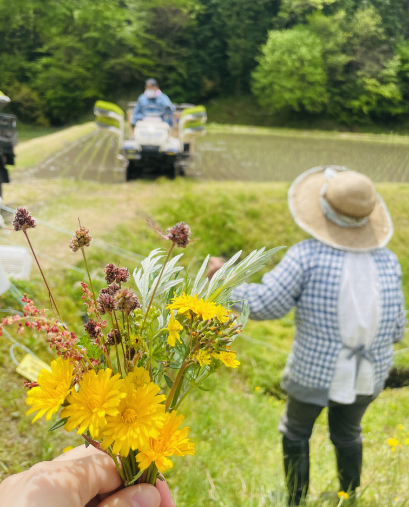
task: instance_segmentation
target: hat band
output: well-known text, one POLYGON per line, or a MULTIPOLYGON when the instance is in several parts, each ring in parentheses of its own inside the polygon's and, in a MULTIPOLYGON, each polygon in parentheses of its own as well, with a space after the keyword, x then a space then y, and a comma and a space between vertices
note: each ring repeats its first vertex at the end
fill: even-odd
POLYGON ((355 228, 360 227, 364 225, 368 222, 368 217, 358 218, 348 216, 341 213, 337 211, 333 208, 325 197, 325 193, 327 186, 325 183, 321 190, 320 201, 320 205, 322 210, 324 214, 329 220, 338 225, 342 227, 349 228, 355 228))

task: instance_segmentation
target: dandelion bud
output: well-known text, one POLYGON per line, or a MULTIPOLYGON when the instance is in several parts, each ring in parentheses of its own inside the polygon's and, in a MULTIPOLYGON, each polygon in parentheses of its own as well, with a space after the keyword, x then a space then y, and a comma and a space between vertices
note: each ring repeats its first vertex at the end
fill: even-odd
POLYGON ((117 329, 115 329, 113 330, 107 334, 107 339, 105 345, 108 346, 112 346, 112 345, 121 343, 122 339, 120 331, 117 329))
POLYGON ((32 217, 30 212, 26 208, 18 207, 13 220, 13 226, 15 231, 25 230, 29 228, 35 228, 37 224, 36 220, 32 217))
POLYGON ((118 310, 122 311, 128 314, 137 308, 142 308, 137 297, 130 289, 125 288, 116 292, 114 298, 117 305, 118 310))
POLYGON ((169 239, 177 246, 182 248, 186 248, 189 243, 189 238, 191 234, 190 227, 184 222, 180 222, 172 227, 167 229, 168 240, 169 239))
POLYGON ((78 251, 78 249, 83 249, 84 247, 88 247, 92 239, 92 238, 89 234, 89 230, 82 226, 81 226, 79 230, 78 229, 73 237, 70 241, 69 246, 72 250, 74 252, 78 251))

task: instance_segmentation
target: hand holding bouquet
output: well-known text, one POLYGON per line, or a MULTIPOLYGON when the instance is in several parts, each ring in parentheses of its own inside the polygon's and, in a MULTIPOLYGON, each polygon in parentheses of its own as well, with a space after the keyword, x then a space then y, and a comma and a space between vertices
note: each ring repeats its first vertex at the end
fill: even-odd
MULTIPOLYGON (((38 310, 32 300, 24 296, 24 314, 3 319, 1 326, 17 325, 17 334, 28 328, 44 333, 47 341, 59 356, 51 364, 51 371, 42 370, 36 382, 28 383, 27 404, 31 407, 27 414, 36 413, 33 422, 45 415, 48 420, 62 408, 60 418, 49 430, 53 431, 63 427, 69 432, 75 430, 91 445, 103 451, 112 458, 125 487, 140 482, 155 484, 161 474, 172 467, 172 456, 194 455, 194 445, 188 437, 189 427, 183 427, 184 416, 179 412, 180 405, 194 388, 204 389, 202 383, 221 367, 236 368, 240 363, 233 348, 234 339, 244 326, 248 313, 244 303, 240 319, 232 311, 231 291, 263 266, 276 250, 256 250, 236 265, 241 252, 235 255, 209 280, 204 276, 209 256, 205 260, 195 278, 177 264, 182 254, 170 257, 175 247, 185 248, 190 242, 190 227, 182 222, 168 229, 166 234, 155 228, 170 245, 168 252, 158 249, 151 252, 133 273, 134 290, 131 285, 129 269, 110 263, 105 266, 106 287, 96 294, 88 267, 85 249, 92 243, 89 231, 81 225, 69 245, 74 252, 81 250, 89 277, 88 283, 82 283, 82 295, 89 317, 83 336, 78 337, 67 328, 33 250, 34 255, 48 290, 53 316, 49 316, 46 310, 38 310)), ((15 230, 24 232, 32 249, 27 230, 36 227, 36 221, 25 208, 18 208, 13 224, 15 230)))

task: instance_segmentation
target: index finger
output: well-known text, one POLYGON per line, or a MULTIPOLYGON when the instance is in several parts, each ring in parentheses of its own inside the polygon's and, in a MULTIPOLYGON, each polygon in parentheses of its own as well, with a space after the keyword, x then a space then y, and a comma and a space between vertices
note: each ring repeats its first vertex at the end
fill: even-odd
POLYGON ((94 455, 95 454, 104 454, 103 452, 90 445, 86 449, 85 445, 82 445, 70 450, 55 458, 53 461, 64 461, 78 459, 94 455))
POLYGON ((161 502, 160 507, 175 507, 175 504, 170 491, 168 485, 166 481, 162 481, 158 479, 156 482, 156 487, 158 490, 160 494, 161 498, 161 502))

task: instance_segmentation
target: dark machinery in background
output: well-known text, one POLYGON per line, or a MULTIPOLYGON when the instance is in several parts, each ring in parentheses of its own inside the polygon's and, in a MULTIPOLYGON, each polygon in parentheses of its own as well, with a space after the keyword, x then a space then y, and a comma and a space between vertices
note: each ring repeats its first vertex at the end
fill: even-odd
POLYGON ((7 106, 10 102, 10 98, 0 92, 0 198, 2 195, 2 183, 9 183, 9 174, 6 165, 15 165, 15 160, 14 147, 17 145, 17 139, 16 116, 7 112, 7 106))

